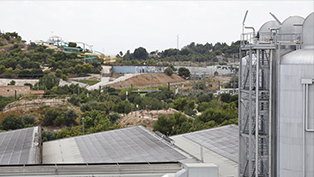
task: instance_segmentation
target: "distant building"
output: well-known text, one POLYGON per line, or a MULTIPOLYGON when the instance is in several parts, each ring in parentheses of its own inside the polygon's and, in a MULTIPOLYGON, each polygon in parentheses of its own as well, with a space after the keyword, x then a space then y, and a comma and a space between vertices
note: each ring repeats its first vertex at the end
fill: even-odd
POLYGON ((0 95, 6 97, 10 96, 14 96, 16 92, 17 95, 22 94, 30 94, 30 86, 21 86, 9 85, 7 86, 0 86, 0 95))
POLYGON ((6 86, 0 86, 0 95, 6 97, 11 96, 15 96, 15 92, 16 94, 16 95, 33 94, 35 94, 43 96, 45 92, 44 90, 30 90, 30 86, 19 86, 13 85, 10 85, 6 86))

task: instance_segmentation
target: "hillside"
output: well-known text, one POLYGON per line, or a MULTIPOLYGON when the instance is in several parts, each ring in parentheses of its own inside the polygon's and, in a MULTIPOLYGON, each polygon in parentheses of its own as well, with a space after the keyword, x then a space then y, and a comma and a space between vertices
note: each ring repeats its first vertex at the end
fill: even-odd
POLYGON ((163 73, 149 73, 145 74, 141 74, 126 80, 125 81, 109 85, 106 85, 116 89, 126 88, 131 86, 132 83, 133 85, 133 87, 141 88, 145 88, 150 87, 151 84, 153 86, 151 87, 159 86, 163 86, 168 84, 168 82, 172 83, 185 82, 185 80, 179 76, 175 74, 173 74, 170 76, 167 75, 163 73))

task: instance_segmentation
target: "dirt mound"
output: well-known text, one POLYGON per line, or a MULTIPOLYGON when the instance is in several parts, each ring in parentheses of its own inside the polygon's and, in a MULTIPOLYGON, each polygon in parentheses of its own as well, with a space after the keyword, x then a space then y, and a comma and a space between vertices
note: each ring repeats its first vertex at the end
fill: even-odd
POLYGON ((154 87, 159 86, 166 85, 169 83, 167 82, 173 83, 180 82, 184 82, 185 80, 179 76, 175 74, 173 74, 170 76, 167 75, 163 73, 148 73, 146 74, 141 74, 131 78, 124 81, 109 85, 108 86, 118 89, 129 87, 133 84, 133 87, 144 88, 146 88, 150 86, 151 85, 154 87))
POLYGON ((125 127, 133 126, 135 125, 144 124, 146 125, 148 129, 153 130, 153 128, 154 122, 158 120, 158 116, 165 114, 166 116, 170 116, 174 114, 174 111, 168 110, 156 110, 148 111, 144 110, 141 114, 140 111, 134 111, 125 116, 120 120, 119 124, 125 127))

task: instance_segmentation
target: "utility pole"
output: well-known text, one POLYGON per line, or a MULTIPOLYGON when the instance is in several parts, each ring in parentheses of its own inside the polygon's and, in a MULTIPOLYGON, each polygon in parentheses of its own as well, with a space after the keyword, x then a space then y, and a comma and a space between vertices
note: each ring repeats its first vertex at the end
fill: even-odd
POLYGON ((233 85, 233 95, 235 95, 235 77, 236 73, 235 66, 235 62, 234 53, 233 56, 233 68, 234 72, 233 85))
POLYGON ((196 80, 196 74, 194 70, 194 88, 193 86, 194 90, 194 95, 196 92, 196 83, 195 78, 196 80))
POLYGON ((206 87, 206 72, 204 72, 204 79, 203 92, 205 95, 206 87))
POLYGON ((83 136, 85 134, 84 125, 84 117, 82 117, 83 127, 83 136))
MULTIPOLYGON (((177 33, 177 58, 179 59, 178 55, 179 51, 179 35, 177 33)), ((179 61, 181 62, 180 59, 179 61)))

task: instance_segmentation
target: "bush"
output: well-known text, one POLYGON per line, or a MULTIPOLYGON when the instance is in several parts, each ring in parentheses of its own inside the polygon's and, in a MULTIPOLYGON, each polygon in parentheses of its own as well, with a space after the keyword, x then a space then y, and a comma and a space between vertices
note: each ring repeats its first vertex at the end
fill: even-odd
POLYGON ((76 118, 77 120, 78 114, 73 110, 71 109, 64 112, 64 119, 67 126, 68 126, 72 123, 75 122, 76 118))
POLYGON ((31 83, 30 83, 25 83, 24 86, 30 86, 31 91, 33 86, 31 83))
POLYGON ((62 77, 63 80, 68 81, 69 79, 69 77, 67 75, 63 74, 62 77))
POLYGON ((188 108, 190 109, 185 110, 184 114, 185 113, 187 115, 192 116, 196 114, 196 111, 193 111, 193 109, 188 108))
POLYGON ((36 116, 35 118, 35 115, 31 114, 24 114, 26 115, 22 115, 21 117, 25 125, 26 124, 34 124, 36 116))
POLYGON ((14 80, 10 80, 12 81, 6 85, 15 85, 16 82, 14 80))
POLYGON ((48 131, 42 131, 41 138, 42 136, 42 142, 49 141, 57 139, 56 138, 57 133, 56 132, 48 131))
POLYGON ((115 105, 114 104, 113 110, 116 112, 120 113, 124 113, 129 114, 127 113, 131 112, 131 104, 127 101, 123 101, 119 103, 115 105))
POLYGON ((220 98, 222 102, 229 103, 229 101, 231 97, 231 95, 227 93, 223 93, 219 95, 220 98))
POLYGON ((59 116, 61 116, 61 111, 60 109, 48 108, 49 109, 45 109, 43 112, 45 116, 44 121, 44 125, 48 126, 50 125, 54 125, 54 123, 58 123, 53 121, 59 116))
POLYGON ((64 124, 65 120, 64 122, 64 114, 60 114, 62 115, 55 117, 57 118, 53 120, 53 124, 56 126, 58 126, 64 124))
POLYGON ((172 69, 174 71, 178 70, 171 64, 167 66, 172 69))
POLYGON ((12 114, 8 116, 3 119, 2 124, 2 128, 5 130, 12 130, 24 128, 25 125, 21 117, 18 118, 14 115, 12 114))
POLYGON ((198 98, 197 96, 199 103, 206 102, 210 102, 212 100, 213 94, 200 94, 199 96, 198 94, 198 98))
POLYGON ((80 109, 82 112, 91 111, 92 109, 91 105, 89 103, 85 103, 81 105, 80 108, 80 109))
POLYGON ((178 75, 182 77, 189 77, 190 76, 190 72, 187 68, 183 67, 180 67, 178 71, 178 75))
POLYGON ((168 75, 169 76, 171 76, 173 74, 173 70, 169 67, 165 69, 164 73, 168 75))
POLYGON ((76 94, 72 94, 74 95, 71 95, 70 99, 68 99, 69 102, 76 106, 79 106, 80 104, 80 100, 81 102, 80 96, 79 98, 76 94))
POLYGON ((55 74, 56 77, 60 78, 62 74, 62 71, 60 69, 56 69, 55 74))
POLYGON ((117 120, 121 118, 121 116, 117 113, 112 113, 114 114, 110 114, 108 117, 111 123, 113 123, 117 121, 117 120))

